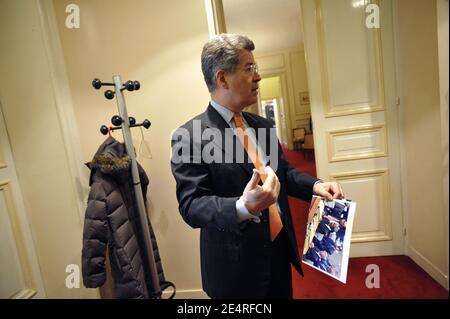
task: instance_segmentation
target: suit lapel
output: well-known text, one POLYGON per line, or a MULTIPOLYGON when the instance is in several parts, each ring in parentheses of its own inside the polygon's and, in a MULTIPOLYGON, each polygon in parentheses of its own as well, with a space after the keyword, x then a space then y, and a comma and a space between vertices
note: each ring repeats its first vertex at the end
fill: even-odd
MULTIPOLYGON (((221 134, 221 140, 217 142, 214 138, 211 142, 213 143, 221 149, 223 153, 223 162, 226 163, 231 162, 236 164, 236 155, 235 149, 236 143, 240 143, 239 142, 234 134, 232 128, 228 124, 216 110, 210 104, 205 113, 204 122, 205 128, 209 128, 218 129, 221 134), (225 147, 225 142, 226 140, 232 143, 231 146, 233 147, 225 147), (224 161, 226 157, 229 161, 224 161)), ((245 163, 237 162, 244 170, 250 177, 253 173, 254 164, 248 162, 248 157, 245 153, 244 162, 245 163)))

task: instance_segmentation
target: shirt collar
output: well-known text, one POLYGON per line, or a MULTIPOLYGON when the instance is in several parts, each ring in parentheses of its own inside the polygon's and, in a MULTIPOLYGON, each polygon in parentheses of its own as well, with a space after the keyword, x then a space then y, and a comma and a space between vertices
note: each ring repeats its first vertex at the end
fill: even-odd
POLYGON ((212 100, 211 101, 210 103, 215 109, 222 117, 226 122, 226 123, 230 125, 232 118, 233 120, 234 112, 212 100))

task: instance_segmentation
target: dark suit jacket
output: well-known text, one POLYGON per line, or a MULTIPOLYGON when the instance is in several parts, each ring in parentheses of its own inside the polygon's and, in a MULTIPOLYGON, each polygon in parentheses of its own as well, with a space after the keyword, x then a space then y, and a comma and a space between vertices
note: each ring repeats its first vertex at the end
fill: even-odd
POLYGON ((331 229, 329 226, 329 220, 324 218, 320 221, 316 231, 317 232, 324 235, 324 236, 328 236, 331 230, 331 229))
POLYGON ((317 247, 315 246, 314 248, 310 248, 304 256, 304 258, 308 259, 308 260, 312 261, 314 266, 324 271, 329 272, 330 265, 327 259, 325 258, 321 258, 319 254, 321 250, 317 247))
MULTIPOLYGON (((194 130, 203 132, 206 128, 217 128, 221 133, 221 140, 215 140, 216 145, 224 142, 226 134, 232 134, 227 123, 210 104, 206 111, 189 121, 176 131, 172 138, 172 172, 176 181, 176 191, 179 204, 179 210, 185 222, 194 228, 201 228, 200 241, 202 283, 204 291, 212 298, 261 298, 267 293, 270 277, 270 263, 272 244, 269 231, 268 210, 262 212, 261 224, 248 221, 237 223, 236 203, 252 175, 253 164, 245 157, 245 163, 208 163, 194 156, 204 149, 207 144, 211 145, 209 140, 196 144, 193 139, 194 130), (175 155, 180 154, 181 149, 191 151, 188 162, 184 161, 178 162, 174 161, 175 155)), ((276 150, 278 154, 278 166, 276 173, 281 185, 278 201, 282 214, 282 221, 288 235, 291 246, 291 261, 299 273, 303 275, 301 267, 296 238, 293 227, 288 202, 288 195, 311 201, 313 186, 317 179, 302 173, 293 167, 286 161, 280 145, 276 139, 276 150)), ((267 120, 252 113, 242 112, 250 127, 268 129, 260 134, 266 134, 265 152, 270 158, 270 129, 273 125, 267 120)), ((240 141, 232 136, 235 143, 240 141)), ((263 140, 258 136, 258 140, 263 140)))

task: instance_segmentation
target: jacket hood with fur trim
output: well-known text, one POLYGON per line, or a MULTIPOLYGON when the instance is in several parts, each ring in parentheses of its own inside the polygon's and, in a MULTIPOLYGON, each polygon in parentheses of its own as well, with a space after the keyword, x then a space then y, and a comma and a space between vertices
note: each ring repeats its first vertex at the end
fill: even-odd
MULTIPOLYGON (((93 176, 97 170, 104 174, 112 176, 118 183, 122 183, 131 177, 131 159, 126 152, 125 144, 121 143, 111 136, 109 136, 100 146, 93 158, 91 162, 85 164, 91 171, 89 185, 92 186, 93 176)), ((140 172, 140 176, 142 179, 141 169, 140 172)), ((148 179, 145 176, 144 179, 148 179)))

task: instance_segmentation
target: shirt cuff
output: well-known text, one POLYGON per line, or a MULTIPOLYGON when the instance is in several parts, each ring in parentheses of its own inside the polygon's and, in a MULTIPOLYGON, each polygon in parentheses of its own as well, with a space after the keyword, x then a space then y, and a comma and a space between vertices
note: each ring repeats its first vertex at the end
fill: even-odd
POLYGON ((319 183, 323 183, 323 181, 321 180, 319 180, 315 182, 313 186, 313 195, 319 195, 315 193, 314 189, 316 184, 319 183))
MULTIPOLYGON (((261 222, 259 217, 252 214, 248 211, 243 202, 242 196, 236 201, 236 205, 237 217, 238 223, 242 222, 246 220, 252 220, 257 223, 261 222)), ((258 214, 261 215, 261 214, 262 213, 258 214)))

